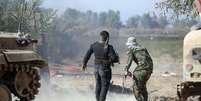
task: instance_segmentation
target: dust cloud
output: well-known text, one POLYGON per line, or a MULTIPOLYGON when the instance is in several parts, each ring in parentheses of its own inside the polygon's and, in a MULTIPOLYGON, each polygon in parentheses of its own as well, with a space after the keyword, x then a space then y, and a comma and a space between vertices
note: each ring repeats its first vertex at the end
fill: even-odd
MULTIPOLYGON (((43 81, 40 91, 39 95, 37 96, 35 101, 96 101, 95 96, 94 89, 94 85, 88 84, 88 86, 84 86, 81 84, 76 84, 75 81, 73 85, 71 81, 70 81, 65 77, 63 78, 55 78, 51 80, 51 83, 44 83, 43 81), (79 85, 81 86, 76 86, 79 85)), ((111 92, 109 92, 107 96, 107 100, 105 101, 136 101, 133 95, 125 94, 119 94, 111 92)))

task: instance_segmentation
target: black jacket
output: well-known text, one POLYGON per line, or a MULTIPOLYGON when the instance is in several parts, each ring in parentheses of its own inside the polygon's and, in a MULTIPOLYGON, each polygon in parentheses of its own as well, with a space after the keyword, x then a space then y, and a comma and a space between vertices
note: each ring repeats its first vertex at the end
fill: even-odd
POLYGON ((88 50, 84 58, 83 63, 84 64, 86 65, 92 54, 93 53, 94 53, 95 59, 95 64, 110 64, 116 62, 118 62, 119 59, 118 54, 116 54, 115 50, 114 50, 112 45, 108 45, 108 46, 105 50, 104 46, 106 45, 104 43, 96 42, 92 44, 88 50))

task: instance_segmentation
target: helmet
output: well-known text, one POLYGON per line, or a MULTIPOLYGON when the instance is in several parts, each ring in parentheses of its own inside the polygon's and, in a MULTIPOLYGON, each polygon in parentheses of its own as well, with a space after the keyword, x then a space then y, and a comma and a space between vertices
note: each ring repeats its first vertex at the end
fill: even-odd
POLYGON ((24 35, 25 38, 30 39, 31 39, 31 35, 27 33, 27 34, 24 35))
POLYGON ((137 44, 136 39, 135 37, 129 37, 126 44, 127 46, 136 45, 137 44))

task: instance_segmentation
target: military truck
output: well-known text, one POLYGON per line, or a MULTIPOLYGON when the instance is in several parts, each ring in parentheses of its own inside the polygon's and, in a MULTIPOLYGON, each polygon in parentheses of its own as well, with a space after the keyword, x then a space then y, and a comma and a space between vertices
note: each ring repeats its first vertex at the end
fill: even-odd
POLYGON ((177 85, 177 93, 180 99, 180 101, 187 101, 187 99, 191 96, 201 96, 201 30, 194 30, 190 32, 185 36, 183 43, 183 82, 177 85))
POLYGON ((35 52, 35 46, 37 42, 37 40, 32 40, 29 34, 15 33, 0 32, 0 101, 12 101, 12 95, 16 96, 18 101, 30 101, 36 98, 34 97, 39 93, 40 83, 40 69, 47 67, 47 65, 45 61, 35 52))

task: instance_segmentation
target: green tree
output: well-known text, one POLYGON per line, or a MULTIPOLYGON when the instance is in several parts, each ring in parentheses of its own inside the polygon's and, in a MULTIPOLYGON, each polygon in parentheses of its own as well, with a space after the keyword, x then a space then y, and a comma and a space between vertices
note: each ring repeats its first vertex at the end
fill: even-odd
POLYGON ((142 17, 139 16, 135 16, 128 18, 128 19, 126 23, 126 26, 130 28, 133 27, 135 28, 138 27, 139 21, 140 23, 140 18, 142 17))
MULTIPOLYGON (((85 19, 86 22, 84 23, 86 24, 90 27, 94 27, 92 28, 97 27, 98 27, 98 14, 94 12, 93 12, 90 10, 86 12, 85 15, 86 19, 85 17, 86 21, 85 19)), ((84 19, 83 18, 83 20, 84 20, 84 19)))
POLYGON ((168 13, 173 16, 175 17, 184 16, 195 16, 193 17, 197 16, 198 12, 197 13, 196 6, 194 4, 194 0, 161 0, 163 1, 158 1, 156 4, 156 8, 157 8, 161 11, 162 11, 163 14, 167 14, 168 13))
POLYGON ((157 17, 155 15, 154 17, 149 14, 150 13, 145 13, 142 17, 140 21, 140 22, 142 26, 142 27, 147 28, 159 28, 159 25, 157 21, 156 22, 157 17))
POLYGON ((101 26, 105 26, 106 25, 107 13, 106 12, 102 12, 100 13, 98 19, 99 17, 99 25, 101 26))
POLYGON ((43 0, 1 0, 0 3, 0 11, 2 15, 0 19, 0 24, 1 22, 0 29, 1 31, 16 32, 19 30, 22 32, 27 32, 31 33, 36 34, 48 31, 51 25, 51 21, 55 13, 54 11, 49 9, 45 9, 41 7, 42 1, 43 0))
POLYGON ((108 27, 115 28, 119 28, 123 25, 122 24, 120 20, 120 12, 118 11, 109 10, 108 12, 101 12, 98 17, 98 20, 99 26, 108 27))
POLYGON ((169 23, 167 17, 165 16, 160 15, 157 19, 158 25, 159 23, 159 28, 165 28, 169 23))
POLYGON ((118 11, 114 12, 116 11, 110 10, 109 10, 107 14, 106 22, 106 26, 108 26, 114 28, 120 28, 121 26, 120 16, 120 12, 118 11))
POLYGON ((173 22, 172 23, 172 24, 174 28, 187 29, 189 28, 197 22, 195 21, 197 20, 188 18, 185 18, 181 19, 177 19, 173 22))

